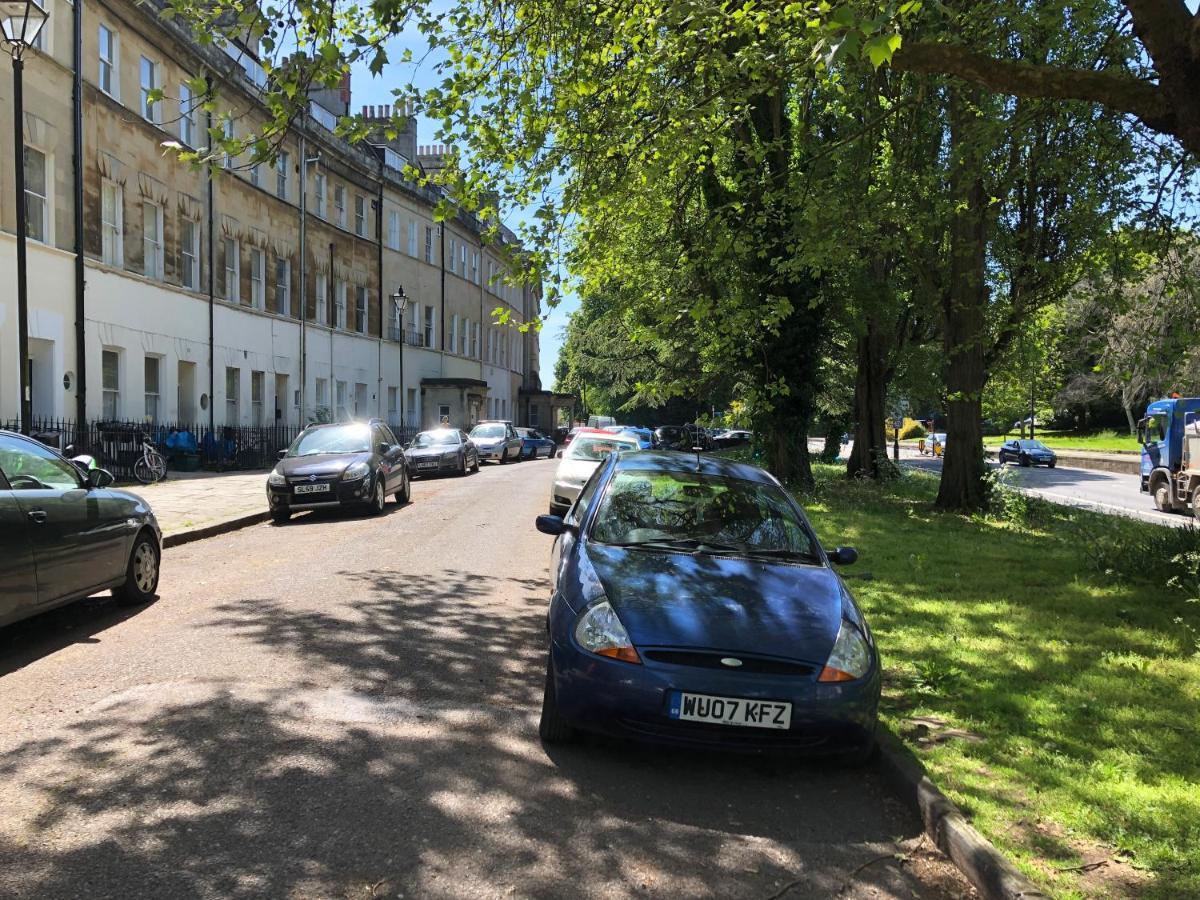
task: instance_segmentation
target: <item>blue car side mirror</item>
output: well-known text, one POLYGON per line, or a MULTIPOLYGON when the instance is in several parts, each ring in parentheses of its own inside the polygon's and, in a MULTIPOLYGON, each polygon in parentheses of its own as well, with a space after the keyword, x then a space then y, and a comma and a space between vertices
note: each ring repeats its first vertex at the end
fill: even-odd
POLYGON ((856 549, 852 547, 839 547, 827 554, 831 562, 838 565, 849 565, 855 563, 859 557, 856 549))
POLYGON ((539 532, 550 535, 560 535, 570 530, 570 528, 561 517, 550 515, 539 515, 535 522, 535 526, 539 532))

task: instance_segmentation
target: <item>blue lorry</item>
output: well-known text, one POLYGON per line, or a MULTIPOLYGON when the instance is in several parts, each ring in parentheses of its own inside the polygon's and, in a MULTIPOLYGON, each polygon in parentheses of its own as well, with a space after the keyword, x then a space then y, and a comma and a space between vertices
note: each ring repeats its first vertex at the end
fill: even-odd
POLYGON ((1181 512, 1189 510, 1200 519, 1200 398, 1185 398, 1174 395, 1148 404, 1145 416, 1138 424, 1138 439, 1142 446, 1140 471, 1142 492, 1150 494, 1158 510, 1165 512, 1181 512))

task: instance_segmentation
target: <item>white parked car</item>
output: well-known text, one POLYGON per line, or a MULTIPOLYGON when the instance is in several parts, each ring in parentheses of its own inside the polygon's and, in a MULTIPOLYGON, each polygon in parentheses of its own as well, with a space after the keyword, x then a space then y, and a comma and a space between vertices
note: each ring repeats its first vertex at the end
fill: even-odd
POLYGON ((582 488, 602 461, 613 453, 639 450, 639 443, 635 437, 623 434, 582 433, 576 436, 564 452, 555 475, 549 509, 551 515, 564 516, 579 494, 582 488))

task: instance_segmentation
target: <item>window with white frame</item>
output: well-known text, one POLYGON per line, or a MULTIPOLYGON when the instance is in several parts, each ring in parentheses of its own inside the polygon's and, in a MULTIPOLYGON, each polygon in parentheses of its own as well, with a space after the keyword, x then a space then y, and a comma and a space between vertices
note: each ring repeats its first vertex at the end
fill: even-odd
POLYGON ((410 218, 408 225, 408 233, 407 237, 408 243, 408 255, 415 258, 417 255, 417 222, 415 218, 410 218))
POLYGON ((252 422, 256 427, 265 424, 264 417, 264 409, 265 373, 261 371, 251 371, 251 390, 252 422))
POLYGON ((261 248, 251 246, 250 251, 250 298, 252 309, 265 309, 265 253, 261 248))
POLYGON ((235 426, 240 424, 239 402, 240 398, 240 369, 235 367, 226 367, 225 374, 226 416, 225 426, 235 426))
POLYGON ((187 218, 183 218, 180 223, 180 277, 182 286, 192 290, 198 290, 200 278, 199 273, 199 247, 200 227, 197 221, 187 218))
POLYGON ((152 423, 157 423, 159 419, 160 407, 160 381, 161 359, 155 356, 146 356, 144 360, 144 413, 146 421, 152 423))
POLYGON ((288 197, 289 188, 290 162, 290 154, 285 151, 280 151, 277 158, 277 196, 285 201, 288 197))
POLYGON ((47 156, 41 151, 33 147, 25 146, 24 151, 26 217, 27 237, 40 242, 49 242, 49 218, 48 187, 50 180, 48 171, 49 163, 47 156))
POLYGON ((472 326, 470 319, 465 319, 460 337, 460 354, 464 356, 469 356, 469 345, 470 333, 472 326))
POLYGON ((416 389, 409 387, 406 391, 406 406, 405 425, 414 424, 419 420, 418 413, 418 402, 416 389))
POLYGON ((390 249, 400 251, 400 213, 396 210, 390 210, 388 214, 388 221, 387 242, 390 249))
POLYGON ((327 302, 328 294, 327 277, 325 273, 317 273, 315 280, 315 321, 320 324, 328 324, 327 311, 327 302))
POLYGON ((102 259, 105 264, 118 267, 123 265, 123 186, 104 178, 101 189, 102 259))
POLYGON ((186 84, 181 83, 179 90, 179 134, 181 142, 189 147, 194 147, 197 128, 195 103, 191 88, 186 84))
POLYGON ((240 302, 240 251, 239 240, 227 236, 222 239, 224 258, 224 299, 230 302, 240 302))
POLYGON ((429 226, 425 226, 424 262, 432 264, 433 260, 433 228, 429 226))
MULTIPOLYGON (((420 328, 421 318, 421 306, 419 303, 411 302, 408 307, 409 315, 409 329, 415 338, 418 345, 421 344, 420 328)), ((407 335, 404 340, 409 340, 407 335)))
POLYGON ((148 200, 143 200, 142 209, 143 239, 143 273, 146 277, 154 279, 163 279, 163 206, 148 200))
POLYGON ((141 102, 140 113, 146 120, 156 124, 159 124, 159 103, 154 97, 154 92, 160 88, 159 77, 159 67, 156 62, 143 56, 140 61, 140 94, 141 102))
POLYGON ((365 333, 367 324, 367 290, 365 286, 358 285, 355 289, 355 330, 360 333, 365 333))
POLYGON ((458 353, 458 342, 459 320, 459 316, 455 313, 452 317, 449 342, 449 351, 453 353, 458 353))
POLYGON ((338 329, 346 329, 347 325, 347 286, 345 282, 341 280, 335 280, 335 308, 336 319, 335 324, 338 329))
POLYGON ((315 200, 316 214, 323 219, 327 217, 327 179, 324 173, 318 172, 315 176, 315 200))
POLYGON ((475 322, 473 326, 471 348, 471 358, 479 358, 480 346, 480 338, 481 322, 475 322))
POLYGON ((261 163, 255 162, 250 165, 248 175, 249 180, 252 185, 257 187, 261 187, 261 163))
POLYGON ((350 418, 348 406, 348 382, 339 380, 335 384, 336 398, 336 421, 345 421, 350 418))
POLYGON ((467 262, 467 247, 465 243, 461 244, 459 249, 460 263, 459 273, 464 279, 468 277, 467 262))
POLYGON ((315 405, 319 408, 328 407, 328 382, 326 378, 315 378, 315 405))
POLYGON ((449 269, 451 273, 457 273, 457 252, 458 244, 457 239, 451 237, 449 248, 450 252, 449 269))
POLYGON ((100 90, 119 101, 120 97, 120 83, 118 53, 118 38, 117 33, 105 25, 101 23, 98 27, 98 71, 97 82, 100 90))
POLYGON ((479 284, 479 255, 478 251, 472 251, 471 256, 470 280, 477 285, 479 284))
POLYGON ((530 402, 528 412, 528 418, 529 426, 536 429, 539 425, 539 406, 532 402, 530 402))
POLYGON ((424 311, 424 346, 428 348, 434 348, 435 324, 435 311, 433 305, 426 305, 424 311))
POLYGON ((291 260, 279 255, 276 259, 275 284, 275 305, 277 313, 287 316, 291 315, 290 304, 291 282, 291 260))
POLYGON ((365 236, 366 230, 366 201, 364 196, 356 194, 354 198, 354 234, 361 236, 365 236))
POLYGON ((104 419, 110 421, 118 419, 120 411, 120 351, 104 349, 102 353, 102 415, 104 419))
MULTIPOLYGON (((223 136, 226 141, 233 140, 235 131, 232 118, 226 118, 223 124, 223 136)), ((235 162, 235 156, 230 152, 226 151, 223 156, 223 166, 227 169, 232 169, 235 162)))
POLYGON ((398 408, 399 396, 398 388, 393 386, 388 386, 387 390, 388 404, 388 420, 390 424, 395 425, 399 424, 398 408))
POLYGON ((334 185, 334 201, 335 221, 338 226, 344 228, 346 223, 345 187, 341 185, 334 185))

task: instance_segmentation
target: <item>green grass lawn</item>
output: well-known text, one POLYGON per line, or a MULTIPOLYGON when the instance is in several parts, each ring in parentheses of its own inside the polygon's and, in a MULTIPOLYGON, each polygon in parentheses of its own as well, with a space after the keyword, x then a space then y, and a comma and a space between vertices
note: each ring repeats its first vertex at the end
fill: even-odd
POLYGON ((1190 540, 1158 527, 1016 498, 1006 519, 943 514, 932 509, 936 480, 915 472, 883 487, 845 482, 841 468, 818 467, 819 491, 804 502, 824 544, 857 546, 861 560, 843 572, 875 631, 885 665, 883 719, 920 756, 936 783, 956 801, 984 834, 1054 896, 1200 897, 1200 652, 1192 626, 1200 620, 1200 605, 1186 603, 1184 592, 1167 588, 1161 568, 1156 582, 1125 582, 1096 570, 1106 562, 1088 562, 1106 547, 1120 553, 1134 539, 1174 542, 1190 540), (1081 862, 1110 858, 1113 863, 1080 872, 1081 862))
MULTIPOLYGON (((1037 430, 1035 434, 1036 438, 1052 448, 1100 451, 1126 451, 1135 453, 1141 450, 1136 438, 1123 431, 1105 431, 1088 434, 1037 430)), ((1017 431, 1002 437, 991 436, 984 439, 986 447, 999 447, 1002 442, 1021 437, 1017 431)))

